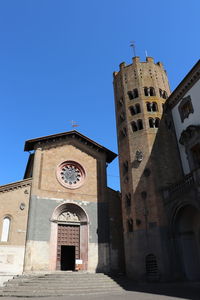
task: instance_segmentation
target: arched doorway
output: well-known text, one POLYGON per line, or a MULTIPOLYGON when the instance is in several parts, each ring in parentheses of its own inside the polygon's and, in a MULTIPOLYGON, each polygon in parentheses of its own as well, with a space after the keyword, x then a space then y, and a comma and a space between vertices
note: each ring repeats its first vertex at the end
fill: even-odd
POLYGON ((200 211, 196 208, 190 205, 188 205, 181 208, 178 212, 175 218, 174 227, 177 246, 178 252, 179 257, 181 262, 182 270, 186 279, 191 280, 191 281, 200 279, 200 211))
POLYGON ((79 205, 72 203, 65 203, 55 208, 51 221, 51 244, 50 267, 51 270, 73 270, 87 270, 88 258, 88 218, 85 212, 79 205))

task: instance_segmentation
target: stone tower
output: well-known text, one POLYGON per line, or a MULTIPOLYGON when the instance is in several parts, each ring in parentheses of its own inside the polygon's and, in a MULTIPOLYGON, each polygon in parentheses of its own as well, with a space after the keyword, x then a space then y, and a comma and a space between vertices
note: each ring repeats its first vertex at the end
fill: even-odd
POLYGON ((167 223, 162 196, 160 190, 171 177, 170 164, 173 168, 173 159, 169 159, 165 152, 166 151, 170 152, 170 140, 162 140, 163 135, 161 130, 159 138, 158 135, 162 121, 163 106, 170 93, 169 85, 167 76, 162 64, 159 62, 155 64, 153 58, 147 57, 145 62, 140 62, 140 57, 134 57, 132 63, 128 65, 121 63, 119 72, 114 72, 114 86, 117 130, 118 140, 120 175, 122 199, 122 204, 126 269, 127 274, 135 279, 140 280, 160 280, 167 277, 170 272, 168 265, 170 260, 167 248, 167 223))

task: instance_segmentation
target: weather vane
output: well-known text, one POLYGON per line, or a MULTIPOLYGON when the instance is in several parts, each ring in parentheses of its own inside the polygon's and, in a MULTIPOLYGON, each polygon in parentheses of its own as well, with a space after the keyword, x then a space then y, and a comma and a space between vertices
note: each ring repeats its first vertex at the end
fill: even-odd
POLYGON ((133 50, 134 58, 136 56, 136 52, 135 41, 131 41, 130 44, 130 46, 133 50))
POLYGON ((70 120, 69 122, 71 123, 71 127, 74 128, 79 126, 76 121, 70 120))

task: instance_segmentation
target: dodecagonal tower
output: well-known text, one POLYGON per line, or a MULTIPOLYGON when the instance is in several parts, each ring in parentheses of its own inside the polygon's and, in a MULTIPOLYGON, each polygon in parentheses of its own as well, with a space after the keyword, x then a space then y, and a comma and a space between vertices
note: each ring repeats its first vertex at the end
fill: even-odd
POLYGON ((128 65, 121 63, 119 72, 114 72, 114 86, 117 130, 122 201, 123 221, 125 250, 126 268, 128 275, 136 279, 142 279, 146 276, 151 280, 158 280, 162 273, 165 278, 167 275, 168 255, 164 245, 167 243, 167 225, 160 188, 170 178, 170 171, 163 172, 163 168, 170 167, 166 155, 160 160, 163 143, 157 137, 158 130, 162 116, 163 110, 163 106, 170 92, 168 78, 161 62, 155 63, 152 57, 147 57, 145 62, 140 62, 140 57, 134 57, 132 63, 128 65))

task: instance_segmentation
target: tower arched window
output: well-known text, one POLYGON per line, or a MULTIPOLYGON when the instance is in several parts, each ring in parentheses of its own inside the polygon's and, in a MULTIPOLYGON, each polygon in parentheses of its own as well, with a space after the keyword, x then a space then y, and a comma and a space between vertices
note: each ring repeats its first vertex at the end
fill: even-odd
POLYGON ((150 102, 146 102, 147 111, 150 112, 151 112, 151 103, 150 102))
POLYGON ((137 119, 137 126, 138 130, 142 130, 143 128, 143 122, 140 118, 138 121, 137 119))
POLYGON ((158 106, 156 102, 153 102, 152 105, 152 111, 154 112, 158 111, 158 106))
POLYGON ((131 115, 135 115, 136 113, 135 108, 136 107, 133 106, 129 107, 129 108, 131 115))
POLYGON ((162 89, 159 89, 160 98, 161 97, 163 97, 163 93, 162 89))
POLYGON ((131 218, 130 217, 127 221, 127 231, 129 232, 133 232, 133 219, 131 218))
POLYGON ((149 90, 149 95, 151 96, 155 96, 155 91, 154 87, 150 87, 149 90))
POLYGON ((149 89, 146 87, 144 87, 144 94, 145 96, 149 96, 149 89))
POLYGON ((160 123, 160 119, 158 118, 156 118, 155 121, 155 128, 158 128, 160 123))
POLYGON ((167 99, 167 92, 165 91, 163 91, 163 98, 166 99, 167 99))
POLYGON ((138 130, 137 125, 135 121, 134 120, 131 124, 132 130, 134 132, 138 130))
POLYGON ((150 128, 154 128, 154 119, 153 118, 149 118, 149 126, 150 128))
POLYGON ((134 96, 132 91, 128 91, 128 93, 127 93, 129 97, 129 101, 130 100, 134 99, 134 96))
POLYGON ((139 103, 135 105, 136 113, 140 113, 141 111, 140 104, 139 103))
POLYGON ((134 94, 134 98, 136 98, 140 95, 138 93, 138 89, 135 88, 133 91, 134 94))
POLYGON ((2 229, 1 242, 7 242, 9 238, 10 225, 11 221, 9 217, 5 217, 3 220, 2 229))

